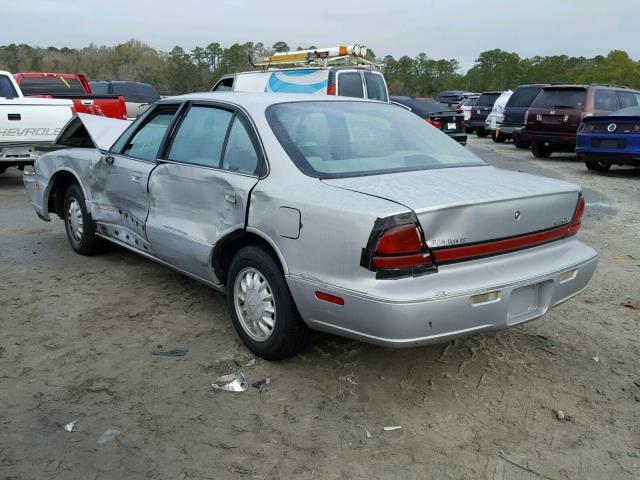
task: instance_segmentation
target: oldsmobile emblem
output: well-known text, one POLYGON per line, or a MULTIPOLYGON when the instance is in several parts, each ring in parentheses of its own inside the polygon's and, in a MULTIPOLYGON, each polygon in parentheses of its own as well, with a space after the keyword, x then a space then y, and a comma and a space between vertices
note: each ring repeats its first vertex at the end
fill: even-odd
POLYGON ((617 129, 617 125, 614 123, 608 125, 607 129, 609 132, 613 132, 617 129))

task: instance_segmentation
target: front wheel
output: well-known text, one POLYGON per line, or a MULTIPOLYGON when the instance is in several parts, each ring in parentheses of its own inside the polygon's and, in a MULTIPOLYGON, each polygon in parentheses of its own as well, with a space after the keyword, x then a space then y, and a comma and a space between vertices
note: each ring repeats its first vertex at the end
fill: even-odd
POLYGON ((78 253, 86 256, 102 253, 106 248, 106 241, 96 235, 95 230, 95 225, 87 211, 83 192, 77 184, 72 184, 65 193, 63 217, 65 224, 67 235, 72 248, 78 253))
POLYGON ((264 249, 253 244, 239 250, 232 261, 227 280, 227 304, 234 328, 245 345, 255 354, 266 360, 281 360, 294 356, 307 346, 311 338, 311 331, 301 319, 284 278, 284 274, 277 260, 264 249))
POLYGON ((598 161, 585 161, 585 163, 586 167, 590 170, 602 172, 608 171, 611 168, 612 164, 598 161))
POLYGON ((532 142, 532 152, 535 158, 548 158, 552 155, 552 150, 551 146, 546 146, 541 142, 532 142))

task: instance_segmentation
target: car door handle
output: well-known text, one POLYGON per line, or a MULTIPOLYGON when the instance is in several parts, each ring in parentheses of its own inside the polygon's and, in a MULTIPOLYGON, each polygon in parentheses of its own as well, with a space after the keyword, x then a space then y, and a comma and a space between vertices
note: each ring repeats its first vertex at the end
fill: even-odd
POLYGON ((225 189, 224 194, 225 201, 234 204, 236 203, 236 196, 235 192, 231 189, 225 189))
POLYGON ((112 155, 107 155, 105 158, 105 162, 110 165, 112 165, 113 164, 115 159, 114 158, 112 155))

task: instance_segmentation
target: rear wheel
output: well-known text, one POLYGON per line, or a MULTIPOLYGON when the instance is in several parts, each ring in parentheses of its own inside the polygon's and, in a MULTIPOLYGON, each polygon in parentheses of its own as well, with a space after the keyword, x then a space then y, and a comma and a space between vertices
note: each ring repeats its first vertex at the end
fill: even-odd
POLYGON ((541 142, 532 142, 532 152, 535 158, 548 158, 552 155, 552 150, 551 146, 546 146, 541 142))
POLYGON ((469 126, 465 126, 464 131, 466 132, 464 133, 470 134, 474 132, 474 128, 469 126))
POLYGON ((496 131, 494 131, 492 135, 492 140, 497 143, 504 143, 506 139, 505 135, 496 131))
POLYGON ((613 164, 604 162, 598 161, 585 161, 585 163, 586 167, 590 170, 602 172, 608 171, 611 167, 612 165, 613 164))
POLYGON ((530 147, 530 143, 522 140, 519 134, 513 134, 513 142, 515 147, 519 149, 527 149, 530 147))
POLYGON ((65 224, 67 235, 72 248, 78 253, 84 255, 91 255, 102 253, 106 248, 107 242, 95 234, 95 225, 87 211, 83 192, 78 184, 73 184, 65 191, 64 202, 63 217, 65 224))
POLYGON ((485 128, 483 127, 478 127, 478 128, 476 131, 476 135, 481 138, 485 138, 487 136, 487 132, 485 128))
POLYGON ((253 353, 267 360, 281 360, 294 356, 307 346, 311 338, 311 331, 301 319, 284 278, 284 274, 277 260, 264 249, 259 246, 249 245, 238 251, 231 264, 227 281, 227 304, 234 328, 243 342, 253 353))

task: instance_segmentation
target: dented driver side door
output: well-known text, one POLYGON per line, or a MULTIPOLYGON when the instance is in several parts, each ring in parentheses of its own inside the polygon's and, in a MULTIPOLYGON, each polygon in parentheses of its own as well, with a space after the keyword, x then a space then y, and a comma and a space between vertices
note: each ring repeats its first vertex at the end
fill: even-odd
POLYGON ((162 260, 192 275, 216 284, 220 283, 211 265, 211 255, 214 245, 227 234, 245 227, 249 196, 263 170, 264 162, 254 129, 246 116, 232 107, 209 102, 199 102, 188 105, 167 148, 165 157, 158 162, 149 179, 149 192, 150 204, 147 225, 147 236, 155 255, 162 260))
POLYGON ((105 153, 92 167, 90 180, 93 199, 93 218, 100 233, 139 249, 149 251, 149 246, 146 238, 145 223, 148 214, 149 202, 147 187, 150 172, 155 168, 158 153, 178 109, 178 105, 161 105, 141 121, 136 123, 115 143, 110 152, 105 153))

